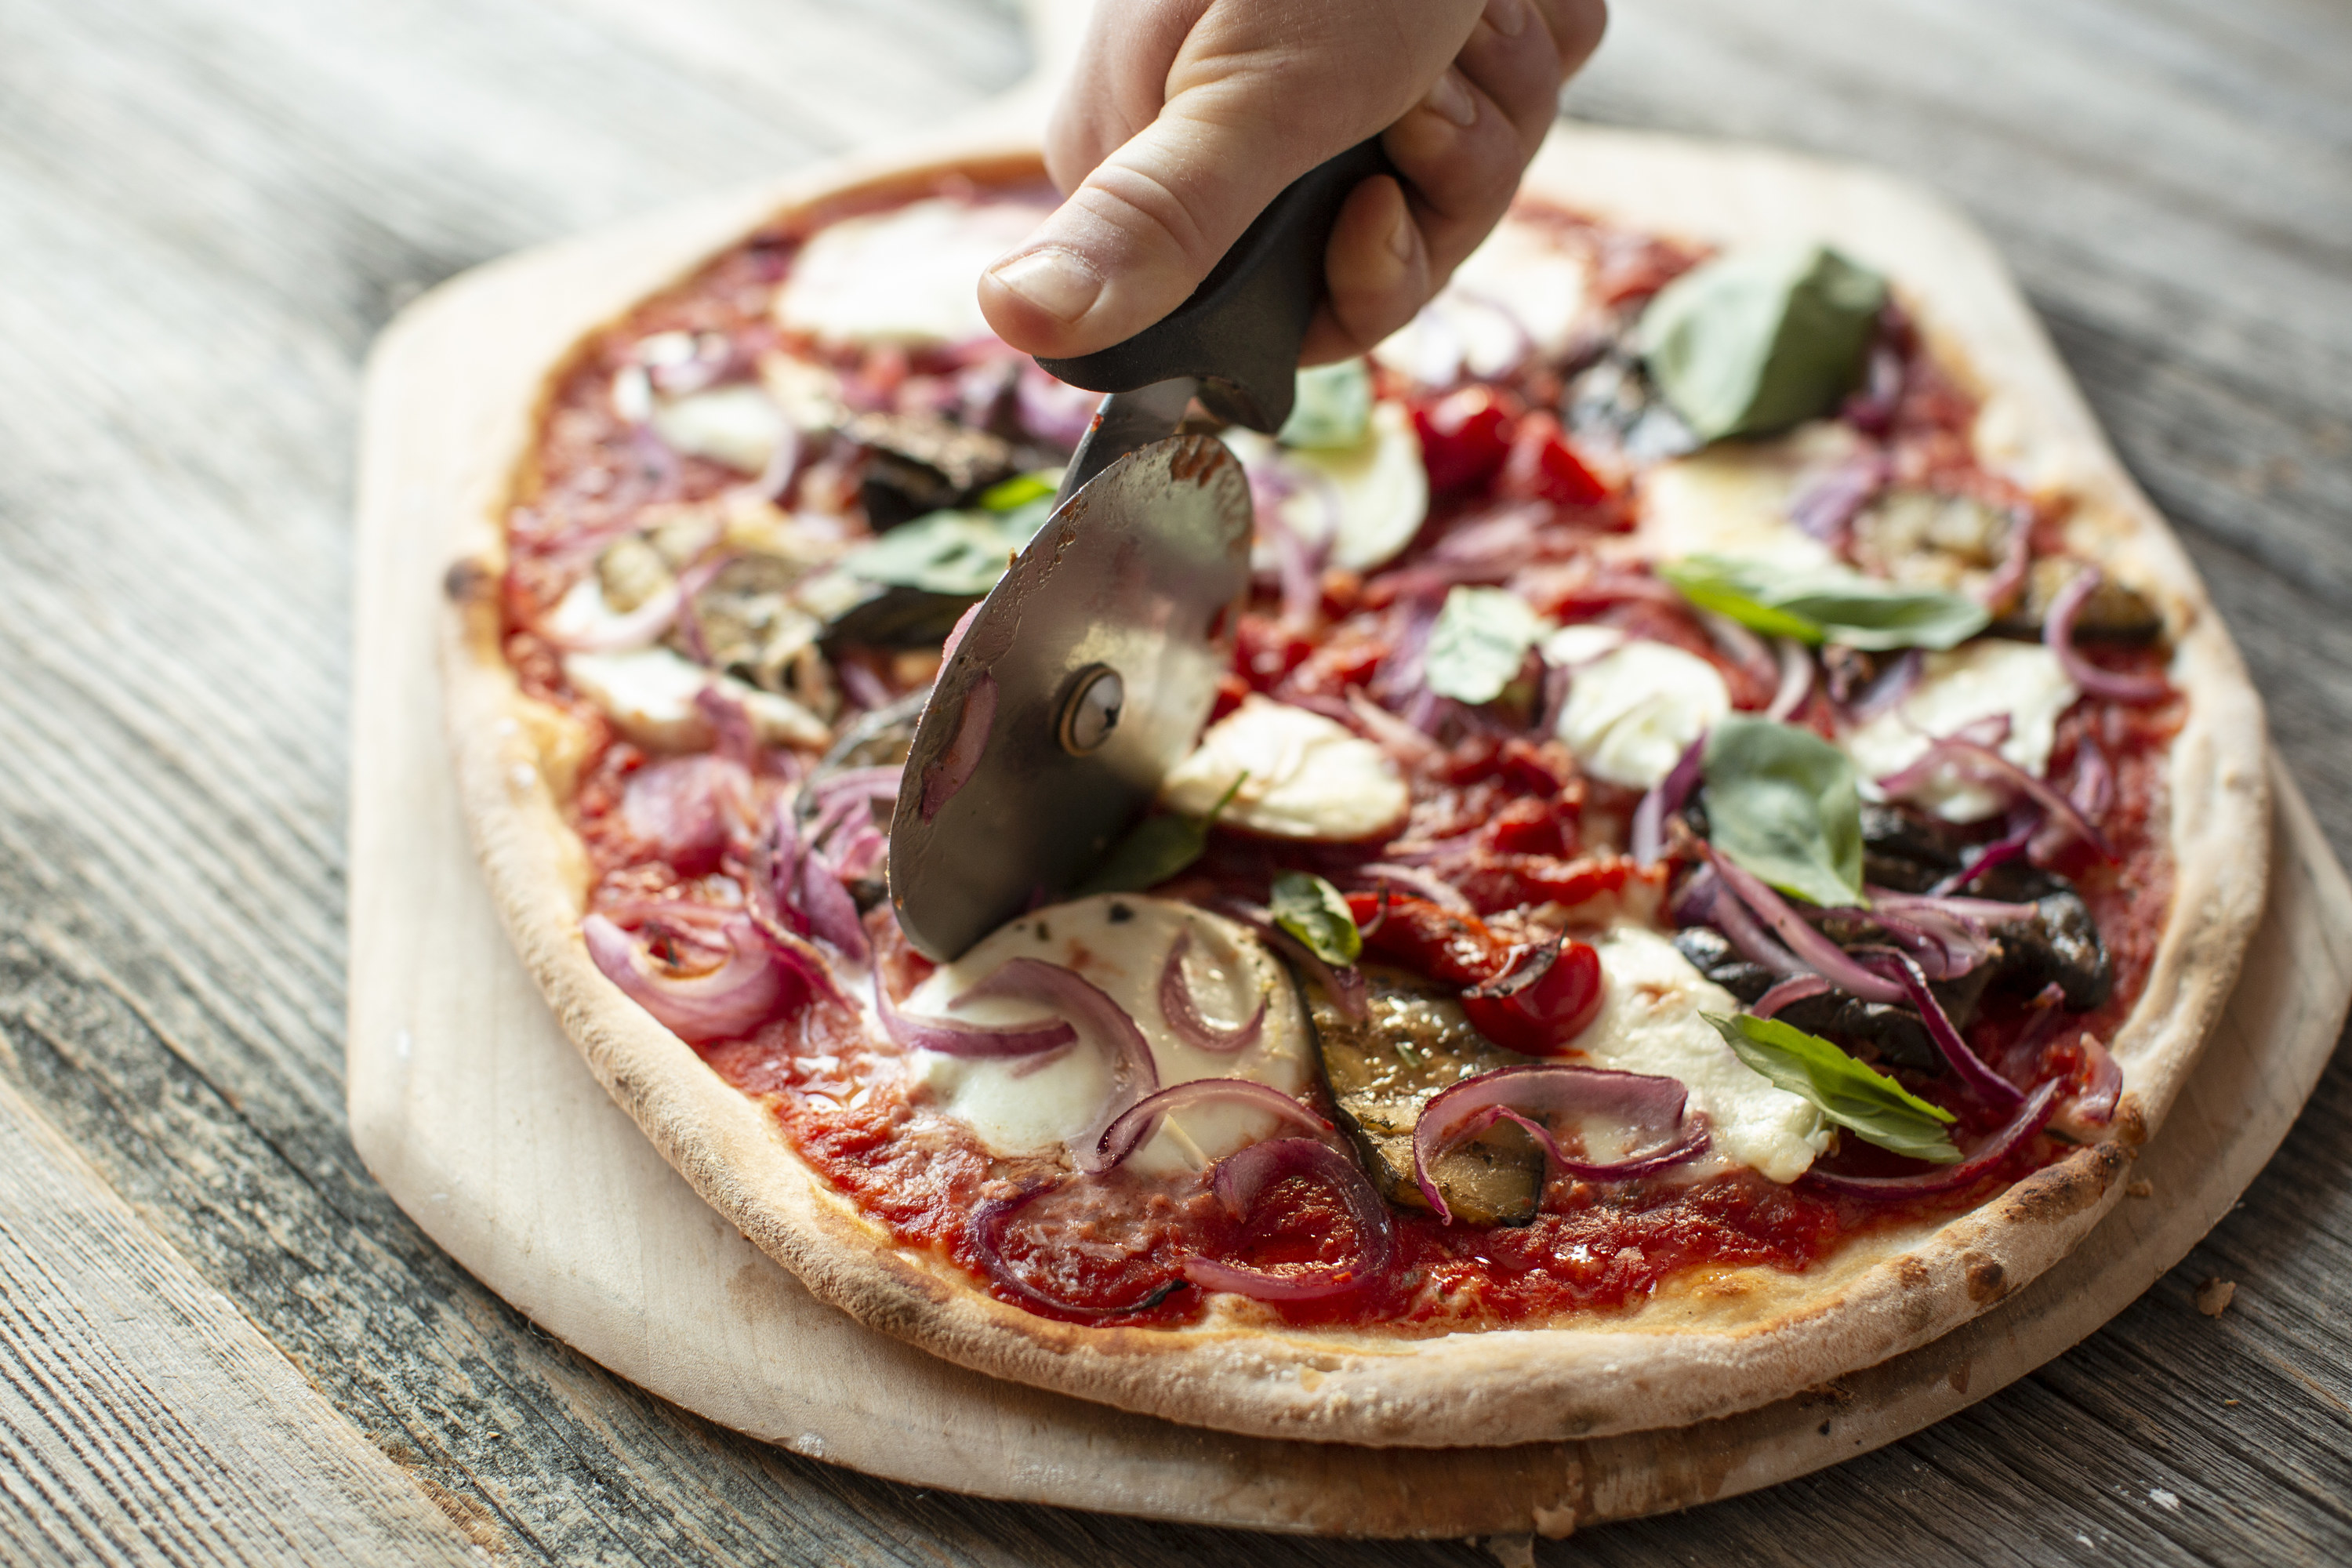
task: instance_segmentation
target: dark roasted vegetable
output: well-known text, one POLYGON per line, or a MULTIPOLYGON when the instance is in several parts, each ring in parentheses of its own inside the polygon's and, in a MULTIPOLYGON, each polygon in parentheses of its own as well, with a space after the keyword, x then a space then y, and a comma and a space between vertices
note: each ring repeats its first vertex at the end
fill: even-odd
MULTIPOLYGON (((1863 1001, 1843 992, 1836 991, 1789 1004, 1777 1016, 1806 1033, 1874 1046, 1882 1058, 1926 1071, 1940 1071, 1942 1059, 1919 1015, 1906 1006, 1863 1001)), ((1754 1005, 1777 978, 1761 966, 1741 960, 1725 938, 1710 928, 1696 925, 1675 932, 1674 943, 1700 972, 1747 1005, 1754 1005)))
POLYGON ((930 512, 964 506, 988 487, 1014 473, 1019 458, 1012 445, 1000 437, 959 424, 936 414, 860 414, 844 425, 843 435, 866 449, 867 458, 861 480, 861 496, 870 526, 880 531, 930 512))
MULTIPOLYGON (((1366 1171, 1385 1198, 1401 1207, 1429 1208, 1414 1180, 1412 1133, 1422 1108, 1435 1093, 1467 1078, 1527 1060, 1485 1040, 1468 1025, 1454 987, 1393 968, 1366 968, 1368 1016, 1358 1022, 1343 1017, 1317 986, 1307 987, 1320 1068, 1340 1125, 1354 1144, 1366 1171)), ((1535 1216, 1544 1181, 1543 1152, 1523 1129, 1504 1121, 1441 1158, 1434 1173, 1438 1187, 1456 1217, 1473 1225, 1525 1224, 1535 1216)))

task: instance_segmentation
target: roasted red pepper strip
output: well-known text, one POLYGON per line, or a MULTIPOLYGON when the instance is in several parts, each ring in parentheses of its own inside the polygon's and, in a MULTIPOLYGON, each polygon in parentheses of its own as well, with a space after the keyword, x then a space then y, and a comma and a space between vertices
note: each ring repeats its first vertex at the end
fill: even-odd
POLYGON ((1366 950, 1436 980, 1467 987, 1503 974, 1514 949, 1496 936, 1475 916, 1455 912, 1423 899, 1389 894, 1385 919, 1381 919, 1382 894, 1376 892, 1359 892, 1347 895, 1351 915, 1365 934, 1366 950))
POLYGON ((1492 1042, 1528 1056, 1556 1056, 1564 1053, 1598 1014, 1603 999, 1603 976, 1597 952, 1586 943, 1562 939, 1550 947, 1521 949, 1507 972, 1464 994, 1462 1006, 1472 1026, 1492 1042))
POLYGON ((1471 385, 1413 407, 1413 416, 1432 490, 1441 492, 1486 483, 1496 475, 1511 454, 1517 416, 1503 394, 1484 385, 1471 385))

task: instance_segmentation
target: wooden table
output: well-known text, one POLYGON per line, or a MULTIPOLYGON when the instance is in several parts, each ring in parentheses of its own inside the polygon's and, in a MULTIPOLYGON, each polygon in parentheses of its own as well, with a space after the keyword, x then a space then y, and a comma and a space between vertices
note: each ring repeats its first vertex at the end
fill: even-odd
MULTIPOLYGON (((157 0, 0 0, 0 1561, 457 1562, 1305 1563, 1488 1562, 1462 1545, 1348 1544, 1220 1533, 910 1491, 741 1439, 645 1395, 549 1340, 442 1257, 365 1175, 342 1129, 341 1057, 351 437, 360 358, 383 319, 419 288, 488 257, 941 117, 1007 86, 1024 68, 1019 20, 1003 0, 423 0, 370 6, 157 0)), ((2280 743, 2340 853, 2352 854, 2352 12, 2322 0, 1625 0, 1612 39, 1569 103, 1591 118, 1757 136, 1889 164, 1957 198, 2005 246, 2130 464, 2183 531, 2255 667, 2280 743)), ((2278 1158, 2203 1247, 2109 1328, 2043 1371, 1914 1439, 1774 1491, 1532 1550, 1545 1563, 2321 1562, 2352 1554, 2352 1062, 2340 1058, 2278 1158), (2218 1320, 2191 1303, 2209 1277, 2238 1285, 2218 1320)))

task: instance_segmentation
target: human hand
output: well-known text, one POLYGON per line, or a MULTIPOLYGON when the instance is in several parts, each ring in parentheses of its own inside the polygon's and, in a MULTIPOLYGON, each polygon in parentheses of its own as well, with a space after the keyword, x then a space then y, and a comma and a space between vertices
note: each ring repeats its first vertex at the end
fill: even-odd
POLYGON ((1077 356, 1125 340, 1180 305, 1273 197, 1307 170, 1377 132, 1402 177, 1364 180, 1345 202, 1326 253, 1327 300, 1308 332, 1303 363, 1360 353, 1409 321, 1501 217, 1555 114, 1559 87, 1600 41, 1606 0, 1097 0, 1075 70, 1046 133, 1047 171, 1069 199, 979 282, 980 306, 1005 342, 1041 357, 1077 356))

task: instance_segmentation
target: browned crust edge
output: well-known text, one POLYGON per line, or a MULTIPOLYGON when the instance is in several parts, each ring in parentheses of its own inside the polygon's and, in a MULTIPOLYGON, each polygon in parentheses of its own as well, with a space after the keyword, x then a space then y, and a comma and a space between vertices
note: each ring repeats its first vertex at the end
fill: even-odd
MULTIPOLYGON (((491 889, 523 960, 599 1079, 698 1194, 823 1298, 865 1322, 975 1370, 1174 1420, 1262 1436, 1385 1446, 1496 1446, 1675 1426, 1759 1405, 1916 1347, 1986 1310, 2063 1257, 2115 1203, 2132 1143, 2159 1124, 2226 999, 2263 901, 2268 802, 2263 714, 2231 643, 2178 543, 2122 471, 1994 258, 1970 228, 1902 187, 1857 171, 1642 136, 1569 132, 1548 147, 1530 188, 1622 221, 1714 238, 1769 226, 1705 205, 1710 169, 1816 195, 1810 219, 1890 268, 1987 384, 2024 401, 2039 459, 2084 497, 2083 541, 2162 596, 2182 633, 2173 674, 2192 705, 2171 760, 2176 900, 2146 991, 2115 1043, 2129 1087, 2116 1137, 2034 1174, 1990 1204, 1937 1227, 1866 1239, 1802 1277, 1744 1271, 1709 1290, 1677 1291, 1594 1328, 1491 1331, 1404 1342, 1369 1332, 1293 1331, 1239 1304, 1187 1331, 1103 1330, 1051 1322, 996 1301, 940 1260, 898 1247, 801 1164, 767 1111, 729 1086, 595 971, 577 933, 583 894, 579 850, 541 770, 522 700, 499 646, 494 582, 502 559, 503 496, 461 521, 442 640, 447 720, 463 806, 491 889), (1914 233, 1885 256, 1888 221, 1914 233), (1679 180, 1688 213, 1659 195, 1679 180)), ((1017 154, 933 161, 803 186, 780 216, 957 172, 1001 179, 1021 165, 1017 154)))

